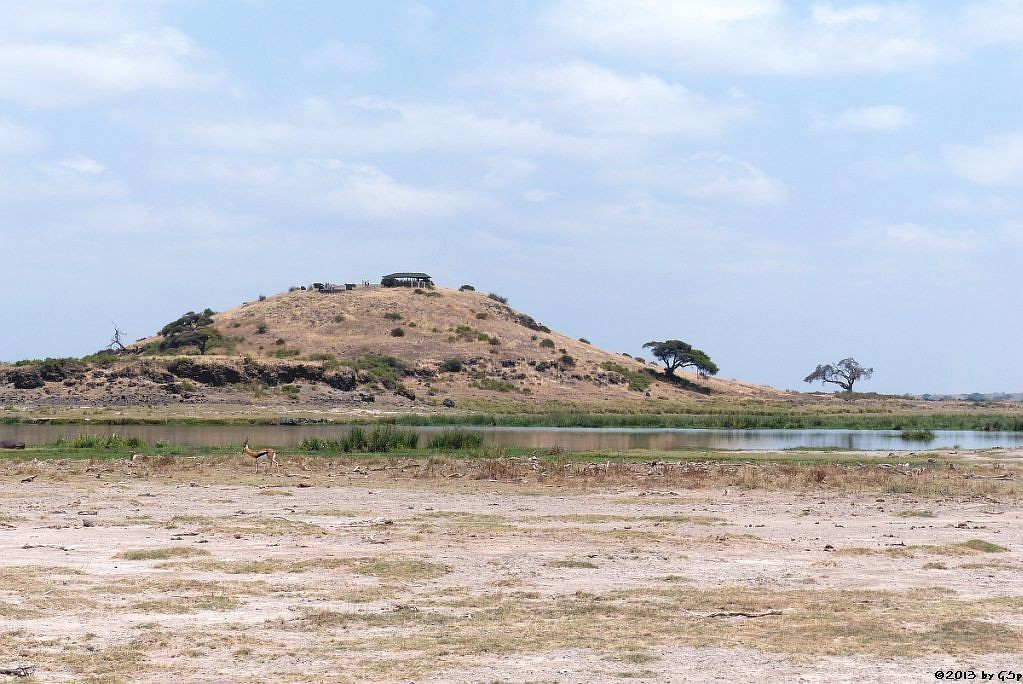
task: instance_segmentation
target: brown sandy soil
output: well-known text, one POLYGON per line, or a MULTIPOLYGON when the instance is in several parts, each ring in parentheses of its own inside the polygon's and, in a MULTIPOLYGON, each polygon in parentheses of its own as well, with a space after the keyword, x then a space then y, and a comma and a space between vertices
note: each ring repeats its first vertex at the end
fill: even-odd
POLYGON ((807 681, 932 681, 938 667, 1023 671, 1023 522, 1019 469, 974 455, 956 468, 894 474, 876 468, 706 465, 676 471, 661 465, 619 466, 501 461, 308 459, 284 456, 282 472, 257 476, 240 459, 146 460, 139 462, 0 462, 0 666, 35 665, 34 681, 436 681, 708 681, 720 679, 807 681))

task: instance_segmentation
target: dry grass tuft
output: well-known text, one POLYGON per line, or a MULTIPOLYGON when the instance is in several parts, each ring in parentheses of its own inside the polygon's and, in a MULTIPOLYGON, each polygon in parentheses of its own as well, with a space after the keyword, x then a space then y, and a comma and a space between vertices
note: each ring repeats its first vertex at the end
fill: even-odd
POLYGON ((237 609, 241 604, 235 597, 224 594, 212 593, 193 596, 185 596, 168 599, 137 601, 132 604, 132 611, 143 613, 184 614, 207 610, 212 611, 225 611, 237 609))
POLYGON ((594 562, 572 559, 565 559, 548 562, 546 565, 553 568, 588 569, 598 569, 598 566, 594 562))
POLYGON ((156 569, 179 570, 187 569, 192 570, 222 572, 228 574, 287 574, 308 572, 321 569, 335 569, 347 567, 351 564, 351 560, 332 557, 320 557, 303 559, 283 558, 256 560, 224 561, 194 561, 167 563, 155 565, 156 569))
POLYGON ((197 531, 206 533, 245 534, 255 534, 276 537, 288 535, 297 535, 320 536, 328 534, 327 529, 314 524, 278 516, 239 515, 220 517, 193 515, 179 515, 172 517, 164 526, 173 529, 183 526, 190 526, 197 531))
POLYGON ((886 555, 900 557, 911 557, 918 553, 951 556, 959 556, 976 555, 982 553, 996 553, 1005 552, 1009 549, 980 539, 972 539, 967 541, 952 544, 938 545, 919 545, 897 546, 881 549, 873 549, 861 547, 854 547, 838 550, 836 555, 886 555))
POLYGON ((152 549, 140 549, 124 551, 116 555, 115 558, 126 560, 133 560, 137 561, 146 560, 165 560, 173 558, 181 558, 207 556, 213 555, 208 551, 192 547, 174 546, 176 547, 168 547, 152 549))
POLYGON ((416 559, 397 559, 367 558, 356 561, 352 569, 356 574, 369 575, 388 580, 407 581, 434 579, 449 572, 450 568, 443 564, 416 559))

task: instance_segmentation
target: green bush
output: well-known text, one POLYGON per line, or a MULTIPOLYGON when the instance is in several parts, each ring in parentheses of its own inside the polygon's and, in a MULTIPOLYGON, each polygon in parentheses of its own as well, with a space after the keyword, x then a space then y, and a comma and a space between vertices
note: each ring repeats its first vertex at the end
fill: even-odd
POLYGON ((258 300, 261 302, 266 300, 267 298, 266 296, 261 294, 260 296, 259 294, 258 300))
POLYGON ((611 361, 600 364, 600 368, 604 370, 619 374, 628 384, 629 389, 635 391, 644 391, 650 386, 652 379, 649 375, 626 368, 611 361))
POLYGON ((507 304, 508 300, 507 298, 502 296, 495 293, 491 293, 487 295, 489 299, 496 301, 502 304, 507 304))
POLYGON ((543 348, 550 348, 552 349, 556 346, 553 340, 549 338, 545 338, 540 342, 539 346, 543 348))
POLYGON ((397 327, 392 329, 390 333, 392 337, 401 337, 405 336, 405 331, 401 327, 397 327))
POLYGON ((303 439, 298 446, 299 450, 310 451, 363 452, 384 453, 393 451, 412 450, 418 447, 419 436, 415 431, 396 428, 390 425, 375 426, 369 431, 357 426, 352 428, 342 436, 334 439, 308 438, 303 439))
POLYGON ((333 317, 333 322, 336 323, 341 323, 346 321, 346 317, 342 314, 338 314, 333 317))
POLYGON ((266 323, 262 323, 257 326, 256 331, 257 334, 265 334, 268 330, 268 326, 266 323))
POLYGON ((586 338, 579 338, 579 342, 589 345, 592 343, 586 338))
POLYGON ((472 387, 489 391, 506 392, 510 392, 515 391, 516 387, 513 383, 486 377, 481 374, 475 381, 471 383, 472 387))
POLYGON ((371 452, 383 452, 415 449, 418 445, 419 435, 415 431, 399 429, 386 425, 374 427, 368 434, 367 443, 367 450, 371 452))
POLYGON ((459 291, 466 292, 466 291, 470 292, 474 292, 476 291, 474 287, 474 286, 466 284, 459 287, 459 291))
POLYGON ((431 437, 428 443, 428 448, 435 449, 473 449, 480 448, 483 443, 483 436, 481 433, 458 429, 444 430, 437 434, 431 437))
POLYGON ((102 350, 93 354, 84 356, 80 359, 81 363, 88 365, 96 365, 102 367, 108 367, 120 359, 118 354, 110 350, 102 350))
POLYGON ((463 365, 460 359, 456 358, 450 358, 442 362, 439 367, 441 371, 448 372, 459 372, 463 369, 463 365))
POLYGON ((384 318, 389 320, 393 320, 395 321, 400 320, 403 318, 401 314, 396 312, 389 312, 384 314, 384 318))
POLYGON ((134 437, 126 438, 113 434, 106 436, 80 434, 71 438, 60 438, 55 442, 55 446, 62 448, 87 449, 142 449, 146 447, 146 442, 140 438, 134 437))
POLYGON ((566 366, 573 367, 576 365, 575 358, 567 354, 563 354, 560 358, 561 363, 566 366))
POLYGON ((360 427, 353 427, 345 436, 341 438, 339 446, 341 451, 349 452, 365 450, 367 442, 366 436, 364 430, 360 427))
POLYGON ((488 313, 486 312, 479 312, 475 314, 475 317, 480 320, 484 320, 488 318, 488 313))
POLYGON ((373 354, 366 354, 358 359, 351 361, 341 361, 340 363, 348 366, 357 371, 361 370, 369 373, 379 380, 384 387, 393 390, 399 383, 399 378, 413 373, 408 364, 392 356, 373 354))

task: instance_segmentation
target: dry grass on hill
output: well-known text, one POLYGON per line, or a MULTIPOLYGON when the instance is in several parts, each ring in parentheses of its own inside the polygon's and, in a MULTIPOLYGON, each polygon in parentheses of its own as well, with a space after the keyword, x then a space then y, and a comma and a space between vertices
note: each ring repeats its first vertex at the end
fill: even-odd
MULTIPOLYGON (((528 393, 538 397, 571 399, 640 398, 648 393, 657 399, 699 398, 702 394, 665 383, 653 383, 642 391, 631 390, 620 374, 608 372, 601 364, 612 363, 637 374, 654 367, 621 354, 615 354, 551 330, 545 333, 543 324, 481 293, 441 288, 419 291, 408 288, 367 287, 334 295, 310 291, 294 291, 251 302, 215 315, 215 325, 226 335, 236 339, 234 353, 260 357, 356 359, 367 354, 389 355, 419 367, 434 370, 446 359, 477 360, 471 371, 488 375, 492 383, 477 377, 468 381, 453 374, 441 374, 437 381, 450 383, 458 395, 492 395, 496 393, 528 393)), ((686 373, 686 377, 709 390, 712 395, 740 397, 774 397, 782 394, 769 388, 716 378, 698 379, 686 373)))

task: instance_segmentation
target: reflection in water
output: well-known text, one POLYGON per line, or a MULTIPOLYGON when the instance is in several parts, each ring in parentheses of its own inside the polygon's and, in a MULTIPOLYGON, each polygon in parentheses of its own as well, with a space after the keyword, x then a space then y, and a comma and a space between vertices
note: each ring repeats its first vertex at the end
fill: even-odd
MULTIPOLYGON (((928 442, 903 440, 898 431, 850 430, 770 430, 523 428, 470 427, 466 429, 483 433, 488 444, 544 449, 557 446, 572 451, 645 449, 667 450, 686 447, 699 447, 719 449, 776 450, 800 447, 816 448, 837 447, 861 450, 925 450, 929 448, 958 446, 963 449, 1023 446, 1023 432, 934 431, 935 439, 928 442)), ((195 446, 239 445, 248 438, 253 444, 294 448, 305 437, 334 438, 343 435, 349 429, 343 426, 162 426, 0 425, 0 439, 23 441, 30 445, 55 441, 59 438, 85 434, 107 435, 113 432, 126 437, 138 437, 150 444, 160 440, 175 444, 195 446)), ((431 427, 411 427, 423 436, 423 446, 431 434, 449 428, 431 427)))

